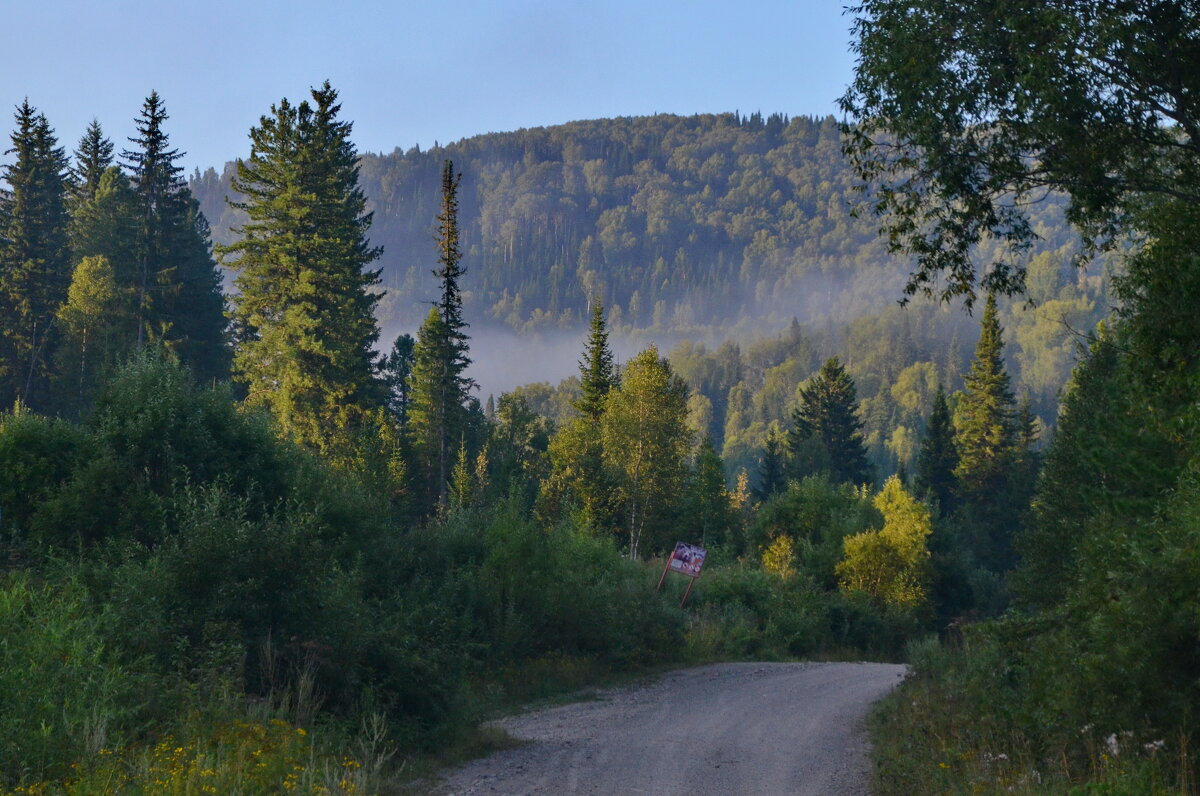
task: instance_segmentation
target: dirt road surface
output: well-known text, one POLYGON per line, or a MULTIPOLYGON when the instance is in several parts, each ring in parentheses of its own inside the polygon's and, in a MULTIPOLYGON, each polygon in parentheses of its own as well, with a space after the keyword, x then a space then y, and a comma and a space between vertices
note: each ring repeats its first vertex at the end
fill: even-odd
POLYGON ((868 746, 863 720, 871 704, 897 685, 906 671, 901 665, 865 663, 739 663, 715 665, 673 672, 652 685, 604 691, 593 700, 534 711, 497 722, 505 731, 529 743, 473 762, 447 774, 434 792, 441 794, 739 794, 808 794, 828 796, 867 794, 869 774, 868 746))

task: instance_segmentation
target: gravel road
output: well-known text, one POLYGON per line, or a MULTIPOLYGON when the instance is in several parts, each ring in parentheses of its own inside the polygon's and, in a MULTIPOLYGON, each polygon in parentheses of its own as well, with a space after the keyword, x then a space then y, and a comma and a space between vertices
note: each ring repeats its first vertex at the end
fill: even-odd
POLYGON ((602 691, 594 700, 534 711, 497 722, 505 731, 529 743, 473 762, 448 773, 434 792, 441 794, 815 794, 826 796, 868 793, 868 745, 862 721, 871 703, 888 693, 904 677, 904 666, 868 663, 737 663, 713 665, 670 673, 652 685, 602 691))

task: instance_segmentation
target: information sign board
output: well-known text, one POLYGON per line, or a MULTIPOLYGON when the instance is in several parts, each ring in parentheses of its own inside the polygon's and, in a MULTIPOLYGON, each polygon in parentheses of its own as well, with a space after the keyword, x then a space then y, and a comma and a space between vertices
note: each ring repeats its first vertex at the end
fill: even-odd
POLYGON ((672 554, 668 566, 670 570, 693 578, 699 576, 704 564, 707 552, 704 548, 682 542, 678 542, 672 554))

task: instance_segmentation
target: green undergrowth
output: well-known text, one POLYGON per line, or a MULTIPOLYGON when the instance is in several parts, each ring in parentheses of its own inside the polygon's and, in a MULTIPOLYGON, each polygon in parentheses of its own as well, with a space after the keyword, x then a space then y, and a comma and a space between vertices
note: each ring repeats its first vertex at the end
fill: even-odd
MULTIPOLYGON (((1014 671, 1012 659, 995 639, 984 632, 968 634, 967 639, 943 643, 932 637, 909 645, 910 676, 878 704, 870 719, 874 759, 873 790, 879 794, 1103 794, 1107 796, 1153 794, 1196 794, 1196 751, 1184 731, 1162 736, 1144 731, 1107 731, 1082 723, 1068 732, 1055 730, 1029 713, 1022 672, 1014 671)), ((1070 688, 1064 679, 1059 687, 1070 688)))
POLYGON ((351 470, 336 468, 280 438, 266 418, 236 406, 225 387, 198 388, 178 366, 149 357, 134 361, 100 392, 95 413, 78 425, 17 410, 0 417, 0 793, 397 793, 437 768, 513 743, 486 722, 522 706, 567 698, 673 667, 726 660, 894 656, 921 622, 831 588, 826 555, 770 574, 754 556, 714 549, 713 562, 681 610, 685 579, 673 576, 657 591, 664 561, 632 561, 622 555, 618 540, 568 519, 548 526, 537 521, 523 489, 425 522, 414 522, 351 470))

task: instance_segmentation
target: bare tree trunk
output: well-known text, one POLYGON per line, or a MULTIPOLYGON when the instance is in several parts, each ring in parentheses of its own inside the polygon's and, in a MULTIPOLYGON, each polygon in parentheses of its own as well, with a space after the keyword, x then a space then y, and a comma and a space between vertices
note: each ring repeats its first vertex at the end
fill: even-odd
POLYGON ((33 332, 31 338, 31 342, 30 359, 24 391, 22 397, 22 401, 27 404, 31 389, 33 376, 37 354, 39 347, 37 340, 37 321, 35 317, 33 324, 33 332))
POLYGON ((83 330, 81 350, 79 389, 79 396, 82 407, 82 403, 84 392, 88 334, 86 326, 83 330))
POLYGON ((631 500, 630 525, 630 556, 631 560, 638 560, 638 549, 640 538, 640 534, 637 528, 637 502, 636 497, 631 500))
POLYGON ((635 464, 631 480, 630 505, 630 533, 631 539, 630 554, 631 560, 638 560, 641 531, 638 514, 638 491, 640 487, 640 470, 641 460, 640 455, 635 464))

